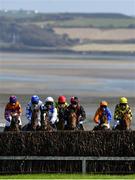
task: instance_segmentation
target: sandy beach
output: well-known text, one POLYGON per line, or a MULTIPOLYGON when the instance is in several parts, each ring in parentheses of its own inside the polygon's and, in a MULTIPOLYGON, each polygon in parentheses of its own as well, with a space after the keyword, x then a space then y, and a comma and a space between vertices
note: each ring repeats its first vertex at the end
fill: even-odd
MULTIPOLYGON (((68 103, 71 96, 78 96, 82 105, 83 105, 86 111, 87 115, 88 123, 85 124, 87 130, 94 128, 94 123, 92 122, 92 118, 99 104, 102 99, 109 101, 109 106, 113 113, 116 103, 118 103, 120 96, 127 96, 134 114, 135 90, 135 60, 128 58, 117 57, 108 59, 87 57, 88 58, 77 57, 54 55, 39 54, 15 53, 0 53, 0 98, 1 96, 0 105, 0 115, 1 123, 5 122, 3 116, 5 104, 7 103, 9 95, 13 94, 17 95, 18 98, 22 105, 23 110, 23 114, 22 119, 24 124, 27 122, 25 116, 25 108, 32 94, 38 94, 41 98, 42 102, 48 96, 53 96, 56 101, 58 96, 63 94, 67 97, 68 103)), ((133 129, 135 126, 135 122, 132 123, 133 129)))

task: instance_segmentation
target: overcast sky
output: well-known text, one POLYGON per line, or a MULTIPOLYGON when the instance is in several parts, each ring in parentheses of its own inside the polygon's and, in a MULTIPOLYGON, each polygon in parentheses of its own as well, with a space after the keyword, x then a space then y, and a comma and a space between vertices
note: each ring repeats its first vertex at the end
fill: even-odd
POLYGON ((95 12, 110 12, 121 13, 129 15, 135 15, 135 0, 0 0, 0 9, 15 10, 21 9, 28 10, 37 10, 40 12, 86 12, 92 13, 95 12))

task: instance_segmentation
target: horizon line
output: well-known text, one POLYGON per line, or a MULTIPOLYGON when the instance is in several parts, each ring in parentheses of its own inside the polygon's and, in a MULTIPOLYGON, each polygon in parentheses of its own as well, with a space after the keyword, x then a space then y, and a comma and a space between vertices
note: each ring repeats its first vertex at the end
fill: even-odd
POLYGON ((35 12, 36 14, 40 13, 47 14, 61 14, 68 13, 68 14, 72 13, 76 13, 77 15, 77 13, 82 14, 119 14, 129 16, 135 16, 135 14, 128 14, 121 12, 107 12, 103 11, 105 12, 101 11, 103 12, 98 11, 94 12, 89 12, 75 11, 58 11, 60 12, 56 11, 51 11, 53 12, 47 11, 49 12, 40 11, 36 9, 29 9, 31 10, 21 8, 19 9, 5 9, 7 8, 3 9, 4 8, 1 9, 0 7, 0 11, 5 11, 5 13, 9 11, 20 11, 35 12))

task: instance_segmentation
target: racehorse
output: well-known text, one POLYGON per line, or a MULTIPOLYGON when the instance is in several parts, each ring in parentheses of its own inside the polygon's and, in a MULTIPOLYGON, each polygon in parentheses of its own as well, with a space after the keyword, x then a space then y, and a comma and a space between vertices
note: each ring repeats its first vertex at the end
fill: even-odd
POLYGON ((33 131, 35 131, 39 129, 39 125, 38 120, 39 109, 34 108, 32 112, 31 123, 30 129, 33 131))
POLYGON ((67 128, 69 130, 78 130, 77 123, 78 125, 78 120, 76 112, 72 111, 69 113, 68 120, 68 122, 67 125, 68 123, 67 128))
POLYGON ((130 130, 131 122, 131 121, 128 114, 126 112, 123 116, 123 118, 119 121, 119 125, 118 123, 117 125, 114 129, 113 127, 113 130, 130 130))
POLYGON ((24 131, 35 131, 39 130, 39 114, 40 112, 39 107, 38 109, 36 105, 35 105, 32 110, 31 123, 30 124, 26 124, 22 129, 24 131))
POLYGON ((103 115, 101 119, 99 124, 92 129, 95 130, 109 130, 110 128, 108 122, 107 116, 105 115, 103 115))
POLYGON ((60 130, 64 130, 65 128, 65 122, 63 113, 60 109, 58 113, 58 118, 59 120, 56 125, 57 125, 57 129, 60 130))
POLYGON ((11 123, 9 129, 9 131, 20 131, 19 124, 18 114, 16 113, 12 113, 11 116, 11 123))
POLYGON ((46 113, 45 111, 41 117, 41 128, 40 126, 39 130, 44 131, 50 131, 48 132, 54 131, 54 129, 51 125, 49 119, 49 113, 47 110, 46 113))

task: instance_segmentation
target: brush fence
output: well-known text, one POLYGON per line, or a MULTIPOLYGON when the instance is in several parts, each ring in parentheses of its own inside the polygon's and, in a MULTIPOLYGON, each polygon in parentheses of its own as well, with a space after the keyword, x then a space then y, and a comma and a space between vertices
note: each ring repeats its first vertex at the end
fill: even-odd
POLYGON ((0 174, 15 173, 40 173, 44 172, 75 173, 107 173, 120 174, 135 173, 135 131, 60 131, 56 132, 10 132, 0 133, 0 174))

